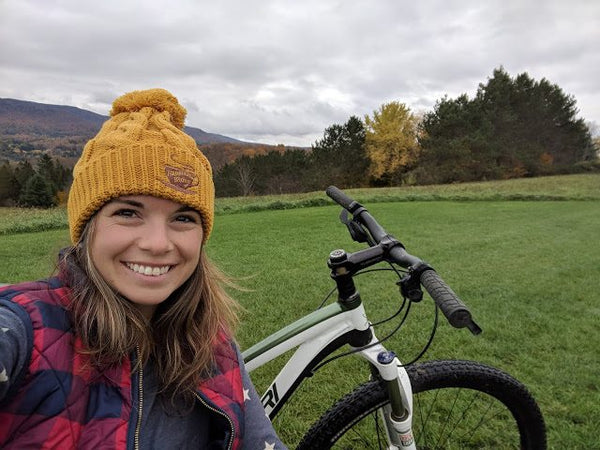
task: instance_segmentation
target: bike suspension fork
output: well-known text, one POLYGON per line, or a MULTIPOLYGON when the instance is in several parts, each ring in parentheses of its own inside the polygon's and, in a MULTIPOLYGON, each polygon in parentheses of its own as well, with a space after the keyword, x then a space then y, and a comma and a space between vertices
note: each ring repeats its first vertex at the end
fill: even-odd
POLYGON ((406 371, 400 364, 394 353, 386 350, 380 344, 360 352, 370 363, 375 375, 381 379, 387 391, 390 403, 382 408, 383 419, 388 439, 393 448, 405 450, 416 450, 412 432, 412 390, 409 377, 406 371))

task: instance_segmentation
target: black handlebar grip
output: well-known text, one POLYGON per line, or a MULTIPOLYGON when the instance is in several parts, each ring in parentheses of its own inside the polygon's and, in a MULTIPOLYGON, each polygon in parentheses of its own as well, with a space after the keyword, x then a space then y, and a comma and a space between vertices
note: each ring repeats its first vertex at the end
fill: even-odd
POLYGON ((325 191, 328 196, 345 209, 350 212, 352 212, 360 205, 355 201, 349 197, 343 192, 338 188, 334 186, 329 186, 325 191))
POLYGON ((454 292, 441 278, 434 270, 425 270, 420 277, 420 281, 430 295, 453 327, 458 328, 466 327, 475 335, 481 333, 481 329, 473 320, 470 312, 466 306, 454 292))

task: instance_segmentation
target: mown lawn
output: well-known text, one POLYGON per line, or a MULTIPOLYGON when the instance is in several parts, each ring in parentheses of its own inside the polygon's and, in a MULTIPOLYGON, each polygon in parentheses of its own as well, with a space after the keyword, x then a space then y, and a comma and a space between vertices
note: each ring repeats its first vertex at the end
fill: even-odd
MULTIPOLYGON (((500 367, 523 381, 536 396, 547 421, 550 448, 596 448, 600 431, 600 366, 598 325, 600 321, 600 201, 594 200, 533 201, 495 201, 476 198, 477 201, 395 201, 364 203, 383 225, 405 244, 408 250, 431 263, 471 308, 484 333, 475 338, 465 330, 455 330, 441 320, 436 338, 425 359, 457 358, 478 360, 500 367)), ((332 286, 326 265, 327 255, 333 248, 358 249, 359 245, 351 242, 343 226, 337 221, 338 207, 327 206, 218 215, 207 250, 225 271, 237 277, 248 290, 234 293, 245 308, 238 338, 243 349, 289 322, 316 308, 332 286)), ((365 366, 354 358, 345 358, 328 365, 301 387, 296 397, 275 422, 282 437, 292 448, 311 421, 331 404, 332 400, 369 376, 365 366)), ((9 282, 44 276, 51 271, 55 251, 69 242, 66 228, 51 231, 0 235, 0 281, 9 282)), ((410 360, 424 346, 431 329, 433 310, 430 300, 414 305, 407 325, 388 343, 404 361, 410 360)), ((361 276, 356 280, 373 321, 391 314, 400 304, 394 277, 384 272, 361 276)), ((259 390, 265 389, 281 361, 272 364, 251 374, 259 390)), ((391 325, 377 332, 383 337, 391 325)), ((572 198, 580 191, 570 186, 572 198)), ((544 195, 555 192, 550 185, 544 195)))
MULTIPOLYGON (((429 261, 472 308, 475 318, 485 331, 480 337, 473 337, 465 330, 456 330, 442 322, 433 346, 425 356, 429 359, 454 358, 476 359, 503 368, 527 384, 538 399, 547 421, 552 448, 593 448, 596 443, 600 421, 600 369, 598 325, 600 321, 600 243, 595 237, 600 229, 600 202, 419 202, 374 204, 370 209, 393 234, 404 242, 409 251, 429 261)), ((301 210, 264 212, 220 217, 211 246, 211 253, 229 272, 250 277, 242 282, 253 291, 237 294, 247 310, 240 335, 243 348, 279 328, 282 324, 313 310, 332 285, 325 262, 330 249, 339 248, 353 249, 343 227, 336 223, 337 208, 327 207, 301 210)), ((367 370, 357 371, 353 359, 328 366, 306 384, 296 405, 285 410, 277 425, 291 434, 294 443, 298 433, 322 407, 321 400, 332 398, 368 376, 367 370), (350 368, 350 372, 340 376, 340 367, 350 368)), ((393 277, 383 274, 359 277, 359 286, 373 320, 387 316, 400 304, 393 277)), ((409 326, 389 344, 406 361, 419 352, 429 333, 432 315, 431 305, 425 302, 414 306, 409 326)), ((261 369, 255 376, 257 386, 266 387, 274 371, 261 369)))

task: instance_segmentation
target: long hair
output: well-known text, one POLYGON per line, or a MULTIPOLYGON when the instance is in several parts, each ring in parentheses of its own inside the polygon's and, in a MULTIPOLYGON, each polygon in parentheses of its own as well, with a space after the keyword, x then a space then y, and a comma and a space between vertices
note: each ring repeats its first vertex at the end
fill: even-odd
POLYGON ((238 304, 225 292, 225 287, 235 287, 233 283, 208 260, 202 248, 198 266, 189 278, 170 297, 160 304, 151 320, 144 317, 134 304, 119 294, 106 282, 93 264, 90 253, 91 242, 94 237, 95 218, 91 218, 84 230, 78 245, 70 248, 61 259, 61 268, 72 290, 69 306, 72 315, 74 331, 85 347, 81 351, 90 356, 90 363, 100 370, 120 363, 134 352, 138 354, 138 364, 136 370, 151 357, 156 365, 161 394, 168 394, 172 399, 181 394, 187 401, 193 398, 199 383, 210 375, 214 360, 214 348, 220 332, 232 337, 237 321, 238 304))

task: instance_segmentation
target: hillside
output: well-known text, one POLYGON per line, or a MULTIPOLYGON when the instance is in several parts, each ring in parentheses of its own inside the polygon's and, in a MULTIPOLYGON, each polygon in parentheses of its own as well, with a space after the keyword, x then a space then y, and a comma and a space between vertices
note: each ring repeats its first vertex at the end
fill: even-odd
MULTIPOLYGON (((70 106, 54 105, 11 99, 0 99, 0 160, 5 159, 16 161, 26 158, 34 159, 43 153, 66 160, 77 158, 80 154, 85 142, 96 134, 107 117, 93 112, 70 106)), ((228 144, 251 145, 229 137, 204 131, 198 128, 190 127, 185 127, 185 131, 193 137, 199 145, 224 143, 228 144)))

